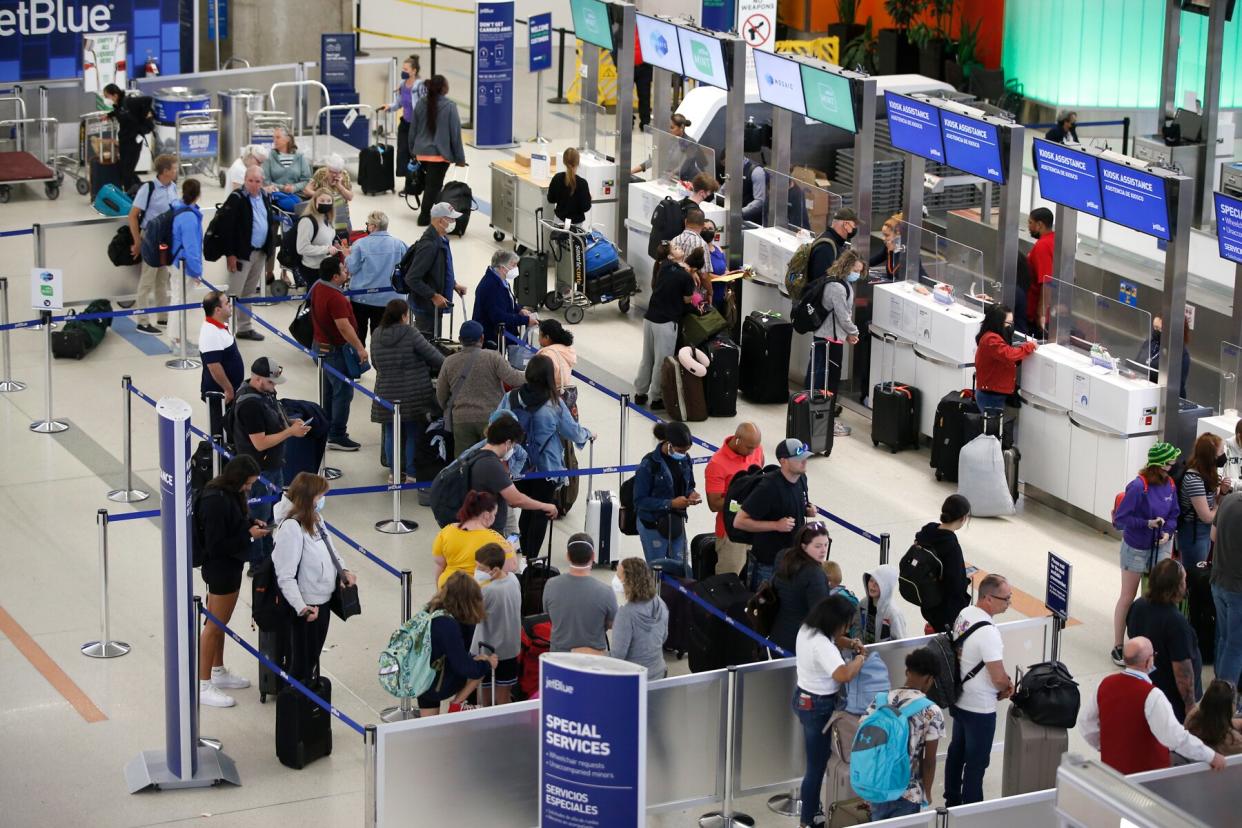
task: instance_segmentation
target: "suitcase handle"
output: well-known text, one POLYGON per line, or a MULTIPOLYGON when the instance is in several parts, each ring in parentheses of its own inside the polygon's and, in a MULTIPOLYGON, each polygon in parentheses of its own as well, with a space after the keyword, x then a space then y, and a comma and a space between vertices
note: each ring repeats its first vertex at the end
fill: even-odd
POLYGON ((890 371, 885 372, 884 367, 884 359, 881 360, 881 373, 880 384, 882 390, 892 391, 895 381, 895 370, 897 337, 893 334, 885 332, 882 338, 888 356, 890 371), (883 378, 887 376, 887 381, 883 378))

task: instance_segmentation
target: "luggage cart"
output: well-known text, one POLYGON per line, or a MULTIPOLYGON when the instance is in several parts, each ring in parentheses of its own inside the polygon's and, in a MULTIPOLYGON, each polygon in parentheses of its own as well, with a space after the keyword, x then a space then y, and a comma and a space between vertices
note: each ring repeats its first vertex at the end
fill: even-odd
POLYGON ((58 122, 55 118, 48 117, 32 118, 27 117, 25 101, 19 95, 0 97, 0 104, 14 103, 16 118, 0 121, 0 130, 6 127, 13 127, 15 150, 0 151, 0 204, 9 203, 13 185, 43 183, 46 196, 50 201, 58 198, 64 174, 52 166, 52 158, 58 122), (39 157, 27 151, 26 129, 28 124, 38 124, 43 156, 39 157), (50 143, 48 138, 49 130, 53 136, 50 143))
POLYGON ((251 145, 265 145, 270 149, 274 142, 274 130, 278 127, 288 130, 291 135, 293 131, 293 119, 287 112, 274 110, 247 110, 246 114, 248 126, 246 131, 251 145))
POLYGON ((90 174, 91 164, 105 159, 115 162, 118 157, 118 126, 107 111, 93 111, 79 115, 78 148, 76 156, 70 155, 55 155, 56 166, 66 175, 75 180, 75 189, 78 194, 86 196, 90 194, 90 174))
MULTIPOLYGON (((332 138, 330 121, 332 112, 355 111, 358 117, 366 117, 369 124, 377 124, 375 108, 367 104, 358 103, 356 104, 339 104, 323 106, 317 111, 312 126, 311 149, 311 159, 312 169, 326 164, 327 155, 331 154, 332 138), (319 150, 319 140, 320 136, 319 125, 322 119, 327 119, 327 151, 321 154, 319 150)), ((359 153, 358 149, 343 141, 348 147, 348 154, 343 156, 347 167, 352 167, 352 174, 356 179, 357 175, 359 153)))
POLYGON ((175 130, 177 153, 181 169, 192 174, 212 176, 223 173, 219 157, 220 147, 221 109, 203 109, 199 110, 183 110, 175 115, 175 130))
POLYGON ((539 217, 542 232, 546 233, 556 261, 557 283, 555 289, 548 292, 544 299, 544 306, 553 311, 565 308, 564 317, 569 324, 577 324, 582 321, 588 308, 616 301, 620 313, 627 314, 630 308, 631 296, 637 292, 632 270, 624 265, 612 273, 599 277, 600 282, 606 279, 611 281, 597 290, 589 290, 586 281, 586 250, 590 232, 575 226, 565 227, 539 217), (612 290, 611 280, 614 274, 628 275, 618 290, 612 290))

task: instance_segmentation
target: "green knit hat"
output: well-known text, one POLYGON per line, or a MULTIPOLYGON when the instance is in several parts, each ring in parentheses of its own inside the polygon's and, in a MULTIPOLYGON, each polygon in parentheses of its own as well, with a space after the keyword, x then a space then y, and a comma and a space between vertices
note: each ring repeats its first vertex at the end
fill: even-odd
POLYGON ((1179 457, 1182 452, 1175 446, 1166 442, 1161 442, 1154 445, 1149 449, 1147 457, 1147 462, 1149 466, 1162 466, 1171 463, 1179 457))

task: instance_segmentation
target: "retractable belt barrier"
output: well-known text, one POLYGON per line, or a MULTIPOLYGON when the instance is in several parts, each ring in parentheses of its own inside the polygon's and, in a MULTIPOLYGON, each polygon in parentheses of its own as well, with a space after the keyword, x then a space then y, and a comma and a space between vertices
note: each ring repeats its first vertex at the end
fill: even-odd
POLYGON ((789 651, 723 612, 686 588, 681 582, 665 573, 661 573, 663 582, 676 590, 691 601, 718 619, 757 642, 760 645, 784 658, 793 657, 794 653, 789 651))

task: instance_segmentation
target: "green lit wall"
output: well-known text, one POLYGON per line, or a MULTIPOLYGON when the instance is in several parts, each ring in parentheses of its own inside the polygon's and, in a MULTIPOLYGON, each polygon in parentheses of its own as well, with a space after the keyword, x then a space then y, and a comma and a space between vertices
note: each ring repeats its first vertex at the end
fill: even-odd
MULTIPOLYGON (((1088 108, 1155 108, 1159 103, 1165 0, 1006 0, 1002 56, 1006 77, 1021 80, 1026 96, 1054 105, 1088 108)), ((1195 89, 1202 98, 1208 17, 1182 12, 1176 103, 1180 103, 1183 89, 1195 89)), ((1221 90, 1221 107, 1242 107, 1242 65, 1242 3, 1232 22, 1226 23, 1221 90)))

